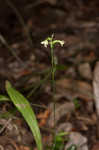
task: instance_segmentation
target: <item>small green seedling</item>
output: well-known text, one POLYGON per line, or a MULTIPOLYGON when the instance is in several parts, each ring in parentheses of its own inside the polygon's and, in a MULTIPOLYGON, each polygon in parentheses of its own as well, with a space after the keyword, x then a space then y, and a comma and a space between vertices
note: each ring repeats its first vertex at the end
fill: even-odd
POLYGON ((80 104, 78 99, 74 99, 73 102, 74 104, 76 109, 79 109, 80 108, 80 104))
POLYGON ((64 142, 68 140, 67 139, 66 136, 70 133, 66 132, 61 132, 56 135, 55 136, 53 141, 52 150, 63 150, 64 146, 64 142))

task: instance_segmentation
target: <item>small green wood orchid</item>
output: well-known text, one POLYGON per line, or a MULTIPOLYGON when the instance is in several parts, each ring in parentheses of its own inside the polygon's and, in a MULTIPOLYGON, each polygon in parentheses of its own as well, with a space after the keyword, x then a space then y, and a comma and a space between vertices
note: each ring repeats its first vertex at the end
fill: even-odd
POLYGON ((57 150, 61 148, 63 148, 64 144, 62 140, 63 140, 61 136, 56 136, 56 128, 55 113, 55 109, 56 105, 55 107, 56 102, 54 98, 55 90, 55 73, 57 69, 56 66, 57 68, 58 60, 56 55, 55 57, 54 50, 54 46, 57 44, 61 44, 59 45, 63 47, 64 43, 64 41, 60 40, 54 40, 54 34, 52 34, 52 36, 47 38, 43 41, 41 42, 42 46, 43 44, 46 49, 48 45, 50 46, 51 60, 51 81, 52 93, 53 93, 52 97, 54 112, 54 119, 53 117, 54 121, 54 135, 53 133, 54 140, 54 144, 52 146, 52 150, 57 150))

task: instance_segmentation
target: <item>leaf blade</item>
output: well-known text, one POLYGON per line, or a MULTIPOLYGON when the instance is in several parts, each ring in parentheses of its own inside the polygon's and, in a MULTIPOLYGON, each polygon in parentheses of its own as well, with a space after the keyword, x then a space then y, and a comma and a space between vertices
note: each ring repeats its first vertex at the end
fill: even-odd
POLYGON ((12 87, 9 81, 6 81, 6 90, 8 94, 11 99, 11 100, 13 103, 21 113, 25 120, 29 126, 34 136, 34 138, 36 142, 38 150, 42 150, 44 148, 42 148, 43 146, 42 145, 41 136, 37 121, 34 113, 28 101, 22 94, 12 87))

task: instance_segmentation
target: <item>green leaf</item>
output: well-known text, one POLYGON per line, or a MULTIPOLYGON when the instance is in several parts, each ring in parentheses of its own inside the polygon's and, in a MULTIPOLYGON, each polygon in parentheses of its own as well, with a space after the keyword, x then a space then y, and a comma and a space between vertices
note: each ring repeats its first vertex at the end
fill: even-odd
POLYGON ((36 117, 28 101, 22 94, 12 87, 9 81, 6 81, 6 89, 8 94, 11 99, 11 100, 13 103, 21 113, 23 116, 25 120, 29 126, 34 136, 34 138, 36 142, 38 150, 42 150, 43 148, 42 143, 41 136, 38 124, 36 118, 36 117))
POLYGON ((15 107, 14 109, 10 110, 6 112, 1 112, 0 114, 0 118, 8 118, 6 119, 11 118, 16 114, 17 109, 16 111, 15 107))
POLYGON ((80 108, 80 104, 78 99, 74 99, 73 102, 74 104, 76 109, 79 109, 80 108))
POLYGON ((64 146, 64 141, 62 137, 56 137, 56 138, 53 143, 52 150, 62 150, 64 146))
POLYGON ((65 137, 63 137, 69 134, 68 132, 61 132, 57 134, 54 138, 52 150, 61 150, 65 147, 64 146, 65 137))
POLYGON ((68 68, 68 66, 62 65, 56 65, 56 69, 59 70, 67 70, 68 68))
POLYGON ((0 96, 0 101, 10 101, 10 100, 7 96, 1 95, 0 96))
POLYGON ((60 132, 55 136, 58 136, 62 137, 70 134, 68 133, 70 132, 60 132))

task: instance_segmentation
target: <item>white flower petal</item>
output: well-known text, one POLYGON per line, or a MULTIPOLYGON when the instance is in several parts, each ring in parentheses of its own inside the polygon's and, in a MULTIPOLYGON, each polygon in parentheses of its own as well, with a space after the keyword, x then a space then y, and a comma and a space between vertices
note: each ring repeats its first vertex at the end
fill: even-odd
POLYGON ((45 45, 43 46, 47 48, 48 44, 48 40, 45 40, 41 42, 41 44, 45 45))

